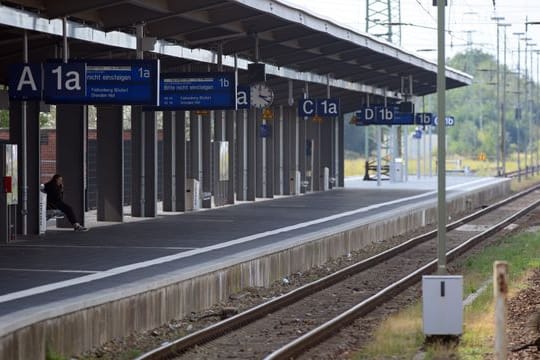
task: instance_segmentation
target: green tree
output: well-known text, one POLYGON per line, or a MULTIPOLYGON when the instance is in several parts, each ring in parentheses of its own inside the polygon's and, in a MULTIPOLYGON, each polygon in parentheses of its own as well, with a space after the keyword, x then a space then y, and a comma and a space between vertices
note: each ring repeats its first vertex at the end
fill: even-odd
MULTIPOLYGON (((494 57, 477 49, 473 49, 458 54, 446 62, 449 66, 473 75, 472 85, 448 91, 446 98, 447 107, 446 113, 456 118, 456 126, 447 129, 448 141, 448 151, 450 155, 465 156, 475 156, 481 151, 485 152, 489 158, 495 159, 499 143, 499 128, 500 120, 497 115, 496 78, 496 61, 494 57)), ((518 147, 523 151, 529 135, 535 132, 528 129, 528 124, 524 119, 530 115, 523 110, 524 118, 519 124, 515 119, 515 109, 518 105, 516 97, 517 81, 517 75, 506 68, 507 74, 507 84, 506 103, 504 107, 506 148, 510 151, 517 148, 518 130, 521 141, 518 147)), ((436 94, 425 97, 426 111, 437 112, 436 94)), ((538 104, 533 102, 532 106, 534 110, 532 116, 537 117, 538 104)), ((522 93, 525 79, 521 78, 522 93)), ((532 85, 536 88, 532 91, 538 91, 537 84, 532 85)), ((505 70, 501 65, 500 74, 505 70)), ((501 74, 501 90, 503 86, 501 74)), ((524 108, 522 95, 522 104, 524 108)))

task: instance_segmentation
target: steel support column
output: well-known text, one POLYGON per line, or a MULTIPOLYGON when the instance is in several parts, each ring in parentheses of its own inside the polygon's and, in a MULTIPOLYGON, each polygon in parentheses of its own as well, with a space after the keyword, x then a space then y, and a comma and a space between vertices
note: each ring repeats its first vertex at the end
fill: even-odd
POLYGON ((236 174, 237 179, 235 188, 237 200, 243 201, 247 200, 247 124, 248 110, 239 110, 238 113, 236 132, 237 143, 236 144, 236 157, 237 161, 236 174))
POLYGON ((336 146, 337 150, 336 178, 338 188, 339 187, 344 187, 344 121, 345 121, 343 116, 336 118, 337 122, 337 142, 336 146))
MULTIPOLYGON (((56 172, 62 175, 64 179, 65 188, 64 193, 64 199, 73 209, 77 221, 84 226, 85 222, 84 218, 86 207, 86 166, 87 144, 87 107, 80 105, 58 105, 56 108, 56 172)), ((66 219, 57 220, 57 227, 72 227, 66 219)))
MULTIPOLYGON (((229 170, 228 168, 229 179, 227 187, 227 195, 226 204, 234 204, 235 200, 235 193, 237 178, 237 174, 235 173, 237 156, 236 150, 235 135, 236 121, 237 116, 240 112, 230 110, 225 113, 226 131, 226 135, 225 137, 228 142, 229 146, 229 170)), ((236 141, 238 141, 237 137, 236 141)))
POLYGON ((185 211, 186 173, 186 138, 185 134, 186 118, 186 113, 182 111, 176 112, 163 112, 163 122, 164 132, 163 136, 164 146, 163 156, 164 186, 163 211, 185 211))
MULTIPOLYGON (((40 180, 40 155, 39 102, 27 102, 26 115, 27 124, 26 128, 27 134, 27 148, 26 165, 22 156, 22 145, 21 147, 23 133, 22 124, 23 103, 16 101, 10 101, 9 118, 10 142, 18 145, 18 183, 19 189, 22 189, 22 172, 25 167, 27 171, 27 230, 27 234, 39 234, 39 202, 40 180)), ((23 198, 23 194, 21 190, 19 193, 17 209, 17 217, 21 217, 23 198)), ((23 231, 21 221, 17 221, 17 233, 22 235, 23 231)))
MULTIPOLYGON (((275 125, 277 121, 275 119, 275 114, 274 116, 274 120, 270 121, 266 120, 266 124, 270 126, 270 136, 263 138, 263 150, 264 148, 263 156, 265 157, 264 170, 266 171, 263 171, 265 184, 264 189, 264 197, 269 198, 274 198, 274 171, 275 173, 274 164, 274 148, 275 138, 277 135, 275 132, 275 125)), ((275 108, 272 110, 275 111, 275 108)))
POLYGON ((97 202, 97 221, 110 221, 123 222, 123 200, 124 188, 123 180, 124 176, 123 171, 124 166, 123 161, 123 106, 98 106, 97 111, 97 192, 98 197, 97 202))
POLYGON ((299 122, 298 131, 298 142, 299 160, 298 164, 300 173, 301 185, 301 193, 305 193, 310 185, 304 186, 307 179, 307 171, 308 167, 307 150, 308 150, 307 145, 308 138, 307 133, 308 120, 302 117, 298 117, 298 124, 299 122))
POLYGON ((272 133, 273 145, 274 150, 273 154, 274 160, 274 164, 273 168, 274 174, 273 179, 274 195, 283 195, 283 110, 284 110, 282 105, 275 108, 272 133))
POLYGON ((324 118, 323 123, 319 125, 320 147, 320 159, 319 190, 324 191, 325 187, 330 185, 324 183, 324 167, 328 168, 329 172, 329 177, 332 177, 332 130, 333 118, 324 118))
POLYGON ((256 142, 256 158, 255 162, 256 166, 256 197, 262 198, 266 196, 266 139, 260 136, 260 129, 263 122, 262 119, 261 112, 255 109, 256 117, 256 126, 255 130, 256 134, 256 142))
POLYGON ((201 120, 202 124, 202 192, 203 197, 202 206, 204 208, 212 208, 212 168, 211 164, 212 160, 212 152, 211 131, 212 123, 214 120, 214 112, 212 111, 207 115, 203 115, 201 120))
POLYGON ((293 127, 292 124, 292 120, 290 116, 290 107, 284 107, 282 114, 283 120, 281 129, 283 136, 282 150, 283 162, 282 166, 283 166, 282 180, 283 186, 282 195, 288 195, 291 193, 290 184, 290 180, 291 174, 290 169, 291 159, 290 159, 292 151, 291 150, 291 132, 293 127))
POLYGON ((133 106, 131 111, 132 123, 132 202, 132 216, 137 217, 155 217, 157 213, 156 205, 157 201, 157 135, 155 117, 155 112, 142 112, 140 106, 133 106))
POLYGON ((247 120, 247 196, 246 200, 251 201, 255 201, 256 197, 256 187, 257 181, 256 177, 257 157, 256 155, 257 151, 256 141, 257 137, 257 124, 256 120, 258 111, 255 109, 249 110, 249 116, 247 120))

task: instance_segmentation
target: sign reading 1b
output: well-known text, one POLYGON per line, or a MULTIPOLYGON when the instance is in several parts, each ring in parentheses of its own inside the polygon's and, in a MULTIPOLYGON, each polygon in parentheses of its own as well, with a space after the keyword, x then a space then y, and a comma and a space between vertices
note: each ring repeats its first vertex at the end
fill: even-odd
POLYGON ((160 104, 159 109, 164 110, 197 110, 202 109, 207 110, 230 109, 236 109, 236 84, 234 72, 211 72, 207 73, 178 73, 162 74, 160 93, 160 104))

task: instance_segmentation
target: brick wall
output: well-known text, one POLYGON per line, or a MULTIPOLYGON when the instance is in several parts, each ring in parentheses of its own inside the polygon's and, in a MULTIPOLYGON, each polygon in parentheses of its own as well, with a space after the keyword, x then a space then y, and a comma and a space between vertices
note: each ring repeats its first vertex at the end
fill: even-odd
MULTIPOLYGON (((41 157, 40 178, 42 183, 47 182, 56 172, 56 133, 55 129, 40 129, 40 151, 41 157)), ((97 151, 96 130, 88 130, 87 155, 87 209, 95 209, 97 206, 97 198, 96 159, 97 151)), ((131 202, 131 131, 124 131, 124 205, 129 205, 131 202)), ((158 133, 158 175, 157 194, 158 200, 162 200, 163 194, 163 135, 161 129, 158 133)), ((0 129, 0 141, 9 141, 9 129, 0 129)))

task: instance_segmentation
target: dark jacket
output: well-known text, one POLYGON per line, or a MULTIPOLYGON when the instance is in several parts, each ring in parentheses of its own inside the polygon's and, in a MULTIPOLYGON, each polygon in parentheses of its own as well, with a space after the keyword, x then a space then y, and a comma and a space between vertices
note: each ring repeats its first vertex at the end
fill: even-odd
POLYGON ((61 203, 63 200, 63 187, 59 186, 55 181, 48 181, 44 186, 44 190, 47 195, 47 207, 50 208, 56 208, 58 203, 61 203))

